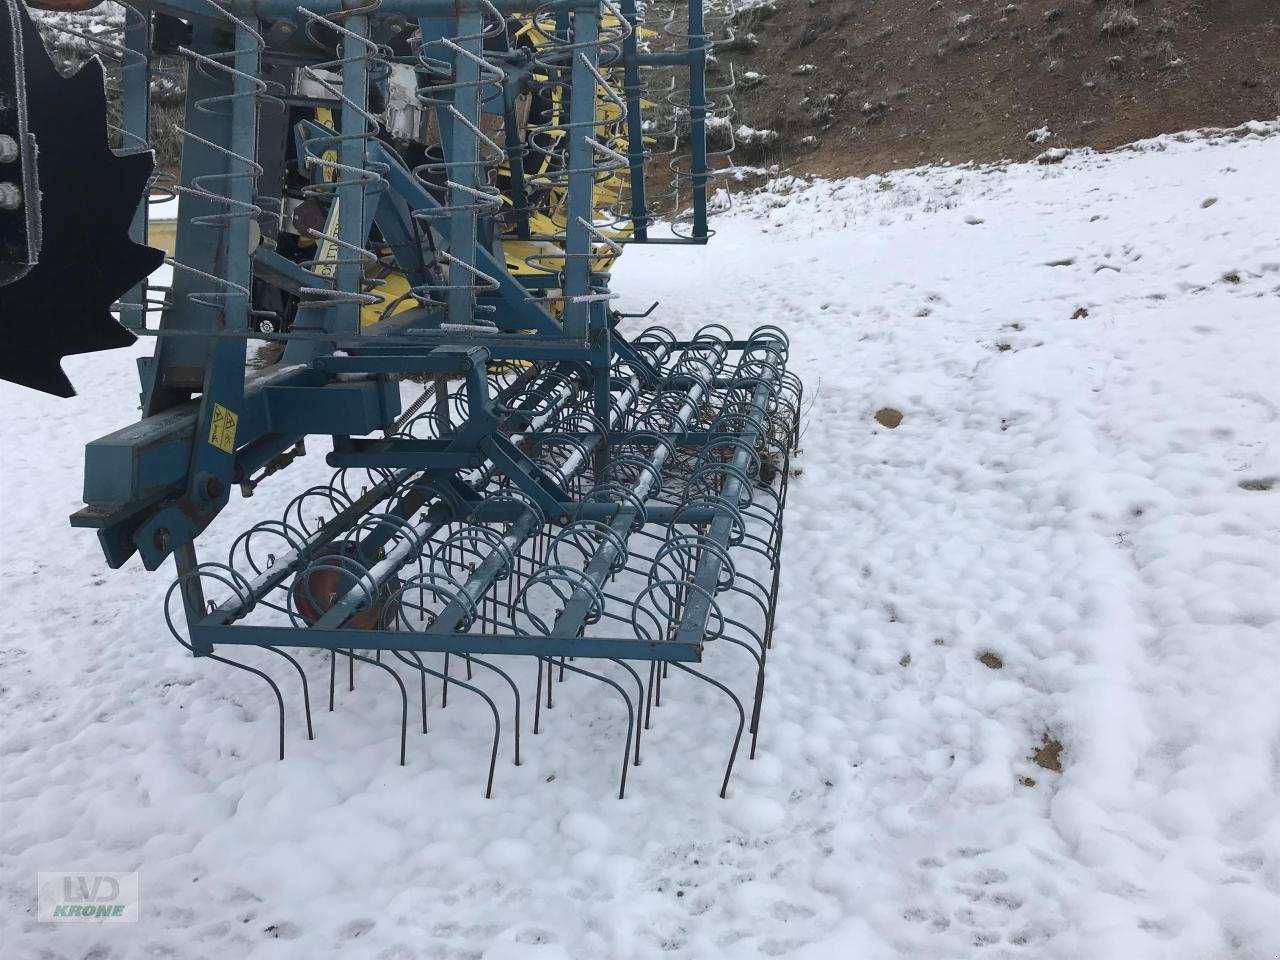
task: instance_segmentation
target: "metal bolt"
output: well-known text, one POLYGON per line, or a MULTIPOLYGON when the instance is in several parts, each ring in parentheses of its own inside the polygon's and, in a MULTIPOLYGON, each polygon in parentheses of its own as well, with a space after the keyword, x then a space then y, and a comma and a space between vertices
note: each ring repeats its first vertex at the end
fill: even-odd
POLYGON ((18 143, 13 137, 6 134, 0 134, 0 163, 10 163, 16 161, 19 155, 18 143))
POLYGON ((20 188, 12 182, 4 181, 0 183, 0 210, 15 211, 21 207, 23 198, 20 188))

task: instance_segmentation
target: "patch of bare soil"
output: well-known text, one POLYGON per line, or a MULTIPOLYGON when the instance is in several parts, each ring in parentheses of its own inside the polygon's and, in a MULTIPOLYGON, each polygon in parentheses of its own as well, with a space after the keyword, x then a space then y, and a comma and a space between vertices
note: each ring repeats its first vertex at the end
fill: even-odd
POLYGON ((793 172, 829 176, 860 175, 936 161, 1028 160, 1054 148, 1088 146, 1105 150, 1148 136, 1207 126, 1227 126, 1280 115, 1280 3, 1275 0, 801 0, 747 0, 754 5, 737 14, 737 40, 717 51, 718 69, 726 80, 729 62, 736 66, 738 124, 778 134, 738 145, 738 163, 777 164, 793 172))
POLYGON ((881 425, 889 429, 896 429, 901 423, 904 417, 903 413, 893 408, 884 407, 876 411, 873 418, 881 425))
POLYGON ((1042 735, 1042 744, 1034 750, 1031 759, 1039 766, 1054 772, 1062 772, 1061 758, 1063 749, 1061 742, 1047 733, 1042 735))

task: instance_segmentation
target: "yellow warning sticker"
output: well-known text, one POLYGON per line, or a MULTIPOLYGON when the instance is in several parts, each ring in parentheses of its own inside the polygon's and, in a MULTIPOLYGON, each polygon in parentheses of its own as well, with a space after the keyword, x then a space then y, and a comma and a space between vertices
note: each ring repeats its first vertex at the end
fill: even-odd
POLYGON ((219 404, 215 403, 208 441, 211 445, 226 453, 235 453, 235 438, 238 421, 238 415, 219 404))
POLYGON ((320 276, 331 279, 335 276, 339 258, 339 247, 328 237, 336 237, 341 229, 340 208, 340 199, 334 198, 325 225, 324 231, 325 239, 320 243, 319 253, 314 265, 311 269, 320 276))

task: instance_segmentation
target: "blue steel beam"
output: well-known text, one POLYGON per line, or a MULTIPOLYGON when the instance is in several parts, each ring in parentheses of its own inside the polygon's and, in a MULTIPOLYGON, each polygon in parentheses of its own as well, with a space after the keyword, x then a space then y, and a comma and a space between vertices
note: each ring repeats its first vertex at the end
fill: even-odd
POLYGON ((340 650, 370 650, 455 653, 466 655, 503 654, 545 657, 573 657, 659 661, 700 662, 703 645, 674 641, 649 642, 626 637, 507 635, 498 634, 369 630, 365 629, 313 627, 302 629, 244 624, 216 625, 200 622, 192 627, 192 640, 197 649, 211 649, 216 645, 236 645, 314 648, 340 650))
POLYGON ((707 237, 707 193, 706 108, 705 70, 706 54, 710 46, 710 37, 705 32, 702 0, 688 0, 690 75, 690 132, 691 168, 693 191, 693 236, 699 238, 707 237))
POLYGON ((646 157, 640 102, 645 89, 640 79, 638 55, 639 26, 635 0, 621 0, 621 12, 631 28, 623 46, 624 78, 623 92, 627 106, 627 154, 630 166, 631 224, 636 238, 641 241, 647 240, 648 217, 644 171, 646 157))
MULTIPOLYGON (((338 171, 339 183, 334 202, 341 205, 338 235, 342 242, 335 277, 336 290, 357 293, 362 289, 364 263, 356 251, 366 246, 365 208, 368 185, 363 175, 355 172, 366 170, 368 161, 366 137, 371 134, 365 112, 368 106, 369 82, 369 56, 374 52, 366 48, 370 18, 363 12, 342 18, 342 34, 340 44, 343 105, 341 109, 338 161, 345 169, 338 171)), ((358 333, 360 328, 360 303, 347 302, 336 305, 330 330, 343 333, 358 333)))
MULTIPOLYGON (((178 199, 177 221, 190 226, 178 232, 174 260, 192 269, 174 269, 169 303, 159 319, 160 330, 197 334, 214 332, 213 311, 194 299, 214 286, 220 270, 221 232, 202 223, 224 212, 220 206, 195 189, 194 185, 225 174, 227 158, 210 144, 230 143, 230 112, 214 113, 199 108, 209 98, 225 95, 230 88, 225 78, 210 70, 191 69, 182 128, 195 136, 183 138, 181 156, 182 181, 178 199)), ((212 341, 202 336, 160 337, 153 357, 145 359, 140 368, 143 378, 143 417, 154 415, 186 400, 203 388, 212 341)), ((194 25, 191 47, 197 52, 214 53, 222 49, 218 39, 225 34, 225 20, 217 27, 202 21, 194 25)), ((204 17, 211 11, 202 5, 204 17)))
MULTIPOLYGON (((506 270, 505 263, 481 245, 475 245, 474 263, 480 271, 497 280, 499 287, 494 296, 485 298, 485 302, 500 304, 500 309, 492 318, 501 328, 522 330, 533 329, 540 335, 563 336, 561 325, 539 304, 528 301, 528 293, 524 286, 506 270)), ((380 144, 375 143, 370 146, 370 157, 387 168, 386 176, 391 190, 405 199, 411 208, 435 212, 441 211, 441 205, 406 167, 400 159, 380 144)), ((452 245, 448 225, 441 219, 433 216, 427 222, 443 243, 452 245)))
MULTIPOLYGON (((138 548, 148 569, 155 569, 181 539, 179 532, 197 534, 218 510, 206 506, 195 510, 177 505, 194 474, 190 471, 196 449, 207 442, 207 434, 198 433, 200 403, 192 400, 91 442, 86 448, 84 497, 87 506, 72 516, 72 525, 98 529, 110 566, 119 567, 138 548), (159 512, 166 516, 168 537, 156 538, 154 520, 159 512), (152 533, 138 533, 142 523, 152 521, 152 533), (204 517, 198 528, 187 513, 204 517), (175 501, 174 507, 159 509, 161 501, 175 501)), ((224 485, 239 481, 258 464, 291 447, 299 435, 338 433, 363 434, 387 426, 399 412, 398 384, 382 379, 330 385, 325 376, 302 365, 255 372, 240 407, 236 433, 238 449, 224 485), (263 449, 261 443, 276 435, 276 449, 263 449)))
POLYGON ((586 340, 590 318, 591 264, 592 238, 588 225, 593 221, 593 201, 595 155, 590 143, 594 136, 596 121, 596 87, 595 70, 598 59, 599 23, 598 7, 575 10, 572 23, 572 64, 570 72, 571 96, 566 134, 569 144, 567 155, 567 218, 565 242, 564 323, 567 337, 586 340))
POLYGON ((480 141, 475 132, 480 122, 482 75, 479 59, 483 41, 484 19, 479 7, 468 10, 460 5, 456 19, 456 48, 453 58, 454 72, 452 98, 453 113, 440 119, 442 130, 448 118, 451 129, 451 138, 446 155, 446 165, 450 179, 448 204, 456 208, 450 216, 449 251, 453 257, 448 266, 447 315, 449 323, 466 326, 473 323, 475 316, 475 267, 478 232, 475 194, 479 186, 480 141))
MULTIPOLYGON (((215 295, 205 293, 196 300, 209 311, 212 330, 239 330, 248 328, 251 269, 249 254, 252 222, 259 209, 253 204, 258 168, 255 162, 262 39, 248 24, 230 17, 234 25, 234 50, 230 53, 202 59, 208 73, 225 77, 226 90, 195 105, 213 115, 228 104, 229 134, 226 147, 214 147, 221 160, 221 173, 194 182, 198 191, 209 193, 209 179, 221 185, 222 195, 213 203, 218 209, 206 221, 216 238, 214 276, 220 277, 224 289, 215 295)), ((144 521, 132 535, 150 569, 175 549, 190 544, 226 504, 235 472, 236 447, 245 439, 238 435, 238 419, 244 407, 246 341, 238 338, 215 339, 207 357, 185 494, 144 521)))

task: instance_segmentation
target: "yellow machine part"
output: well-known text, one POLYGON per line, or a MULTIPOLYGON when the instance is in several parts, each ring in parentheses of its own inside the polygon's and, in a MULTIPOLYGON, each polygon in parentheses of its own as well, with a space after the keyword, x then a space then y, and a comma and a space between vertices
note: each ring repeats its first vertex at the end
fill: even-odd
MULTIPOLYGON (((549 163, 528 173, 526 183, 532 188, 550 189, 546 212, 536 212, 529 216, 530 240, 524 240, 508 235, 503 237, 502 244, 508 270, 516 277, 546 276, 550 284, 556 282, 565 262, 562 255, 566 230, 565 193, 558 179, 547 175, 549 163)), ((630 186, 630 167, 613 168, 596 180, 593 189, 593 207, 597 212, 597 222, 602 220, 610 225, 597 227, 601 234, 615 240, 625 239, 632 234, 632 223, 603 213, 617 206, 630 186)), ((629 145, 619 126, 625 112, 600 89, 596 99, 597 140, 612 141, 618 153, 625 153, 629 145)), ((528 38, 536 49, 547 44, 555 29, 554 21, 548 18, 536 23, 532 15, 518 18, 524 23, 516 32, 517 38, 528 38)), ((592 270, 606 272, 619 255, 605 244, 595 244, 592 270)), ((562 119, 562 89, 553 89, 551 127, 562 119)), ((616 18, 606 15, 600 23, 604 31, 620 25, 616 18)), ((562 303, 551 301, 550 310, 557 316, 561 313, 562 303)), ((563 131, 551 130, 545 135, 552 140, 565 136, 563 131)), ((605 76, 612 82, 616 70, 605 70, 605 76)), ((641 36, 657 36, 655 31, 642 29, 641 36)))
POLYGON ((418 305, 416 298, 406 296, 411 288, 407 278, 399 271, 377 270, 371 269, 366 272, 366 277, 382 279, 384 283, 371 289, 368 293, 379 298, 378 302, 364 305, 361 309, 361 326, 367 326, 376 323, 388 316, 393 316, 418 305))

